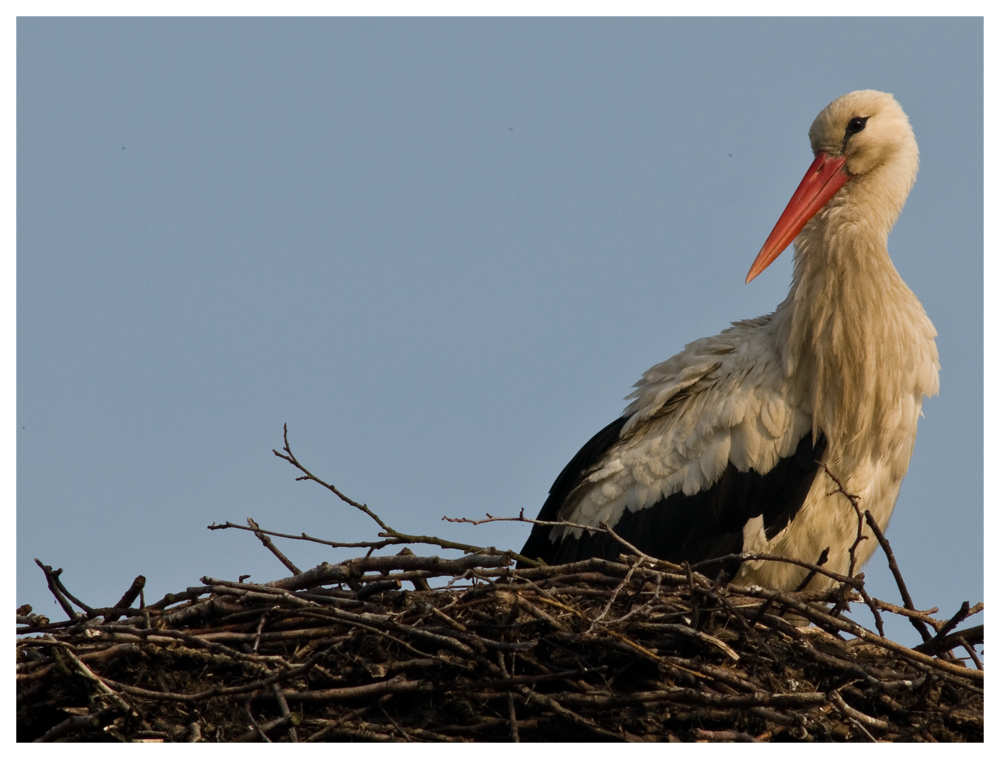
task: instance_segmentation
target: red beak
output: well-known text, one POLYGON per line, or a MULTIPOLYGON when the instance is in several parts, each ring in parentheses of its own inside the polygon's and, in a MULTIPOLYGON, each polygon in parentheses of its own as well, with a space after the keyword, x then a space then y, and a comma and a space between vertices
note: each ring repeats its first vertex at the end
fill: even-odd
POLYGON ((846 160, 844 156, 831 157, 824 152, 820 152, 811 165, 753 263, 745 281, 749 283, 773 262, 801 231, 806 224, 837 192, 851 177, 845 167, 846 160))

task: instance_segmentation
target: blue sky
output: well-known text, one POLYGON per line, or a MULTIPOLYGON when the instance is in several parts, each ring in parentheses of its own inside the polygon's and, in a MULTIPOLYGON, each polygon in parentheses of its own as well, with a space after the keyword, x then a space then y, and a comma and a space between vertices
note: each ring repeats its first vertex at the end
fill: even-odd
MULTIPOLYGON (((20 19, 17 28, 17 601, 60 618, 33 558, 62 568, 68 588, 92 605, 113 604, 138 573, 147 576, 147 601, 210 576, 270 581, 285 571, 247 532, 209 532, 207 524, 253 518, 265 528, 347 541, 375 538, 375 524, 332 499, 273 455, 285 422, 300 460, 401 530, 517 550, 527 535, 527 525, 451 525, 440 517, 535 514, 555 476, 585 440, 621 412, 627 392, 646 368, 733 321, 770 312, 788 290, 789 252, 748 286, 746 271, 812 158, 806 134, 814 115, 834 97, 862 87, 893 92, 910 117, 921 149, 921 174, 889 243, 894 263, 938 328, 942 394, 926 403, 913 459, 888 533, 917 606, 952 611, 983 598, 983 23, 977 19, 20 19)), ((899 597, 880 554, 865 568, 872 594, 893 602, 899 597)), ((283 546, 300 567, 351 556, 298 543, 283 546)), ((916 635, 905 623, 889 631, 909 643, 916 635)))

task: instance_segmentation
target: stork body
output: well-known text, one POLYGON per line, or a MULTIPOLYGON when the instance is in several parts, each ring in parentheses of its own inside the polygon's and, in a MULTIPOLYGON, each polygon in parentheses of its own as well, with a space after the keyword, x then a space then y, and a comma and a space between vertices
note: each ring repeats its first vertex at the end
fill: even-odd
MULTIPOLYGON (((815 120, 809 134, 816 158, 751 269, 749 282, 795 239, 794 277, 788 296, 771 315, 738 322, 717 336, 702 339, 643 374, 623 415, 589 441, 556 479, 538 519, 596 526, 603 522, 647 554, 668 560, 694 562, 740 552, 780 555, 812 562, 829 546, 828 569, 846 572, 859 525, 854 510, 821 469, 821 461, 884 529, 888 522, 911 457, 923 398, 937 393, 939 365, 934 330, 921 305, 896 272, 887 253, 887 237, 916 178, 919 151, 907 118, 890 94, 862 90, 834 100, 815 120)), ((623 548, 609 536, 572 527, 535 525, 521 554, 554 564, 595 556, 615 558, 623 548)), ((746 561, 728 566, 736 582, 788 589, 799 585, 806 570, 779 561, 746 561)), ((870 535, 855 551, 860 565, 869 558, 877 543, 870 535)), ((827 578, 815 577, 810 587, 829 585, 827 578)))

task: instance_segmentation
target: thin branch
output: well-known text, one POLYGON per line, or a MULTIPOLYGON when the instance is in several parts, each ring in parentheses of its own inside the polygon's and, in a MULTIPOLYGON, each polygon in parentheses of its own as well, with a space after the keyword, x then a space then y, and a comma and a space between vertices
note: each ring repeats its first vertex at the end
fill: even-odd
POLYGON ((144 588, 146 581, 145 576, 139 575, 133 581, 132 585, 114 606, 115 609, 122 610, 121 612, 113 612, 105 616, 105 622, 112 622, 118 619, 122 613, 126 613, 134 600, 139 597, 144 588))
POLYGON ((839 493, 845 497, 854 509, 857 520, 857 537, 849 549, 849 568, 847 573, 848 577, 854 577, 857 564, 856 551, 861 542, 868 539, 863 532, 864 523, 860 506, 860 496, 848 492, 839 479, 824 462, 816 460, 817 464, 821 466, 827 475, 836 485, 836 489, 827 495, 839 493))
MULTIPOLYGON (((890 545, 870 512, 865 510, 865 519, 886 555, 891 572, 896 581, 905 608, 912 611, 916 610, 901 573, 890 545)), ((910 623, 919 633, 924 642, 931 640, 933 636, 928 630, 926 624, 917 617, 909 616, 910 623)))
POLYGON ((531 562, 532 560, 513 551, 498 552, 495 548, 479 546, 442 539, 435 536, 413 535, 402 533, 392 528, 367 506, 348 497, 332 484, 326 482, 312 473, 301 464, 291 451, 288 439, 287 424, 284 424, 284 453, 273 450, 274 455, 287 461, 304 474, 296 480, 311 480, 334 493, 339 499, 364 513, 376 522, 383 531, 379 533, 380 537, 394 539, 398 543, 414 543, 437 546, 441 548, 458 550, 468 553, 501 553, 517 561, 531 562))
POLYGON ((283 453, 273 450, 274 455, 287 461, 301 471, 304 476, 296 480, 311 480, 333 492, 340 500, 368 515, 372 519, 386 532, 393 532, 391 528, 365 505, 357 502, 345 495, 334 486, 322 480, 314 475, 300 463, 292 452, 289 445, 287 424, 285 424, 283 437, 284 441, 283 453))
MULTIPOLYGON (((856 579, 850 585, 858 591, 874 617, 879 634, 883 637, 885 636, 883 621, 874 601, 865 588, 863 580, 865 575, 855 575, 857 564, 856 552, 862 541, 869 539, 863 532, 864 521, 860 507, 860 496, 848 492, 839 479, 829 468, 825 463, 816 459, 816 463, 822 467, 827 475, 835 483, 836 489, 829 494, 840 493, 848 500, 855 512, 857 520, 857 533, 856 538, 849 549, 849 562, 848 577, 856 579)), ((838 602, 834 612, 836 616, 844 610, 844 600, 838 602)))
POLYGON ((248 517, 247 520, 248 524, 253 530, 255 535, 268 550, 288 569, 295 575, 301 574, 301 570, 278 549, 266 534, 262 532, 257 524, 252 518, 248 517))
POLYGON ((242 530, 285 539, 305 541, 336 548, 361 548, 378 550, 389 546, 402 544, 408 541, 397 539, 387 539, 380 541, 339 542, 313 537, 305 533, 291 534, 282 533, 261 528, 255 529, 251 527, 234 523, 228 521, 222 524, 212 523, 206 527, 210 530, 216 530, 231 529, 242 530))
POLYGON ((70 620, 77 620, 80 616, 72 607, 61 589, 61 583, 58 582, 58 576, 63 571, 61 568, 53 571, 52 567, 44 564, 35 557, 34 561, 43 571, 49 589, 70 620))

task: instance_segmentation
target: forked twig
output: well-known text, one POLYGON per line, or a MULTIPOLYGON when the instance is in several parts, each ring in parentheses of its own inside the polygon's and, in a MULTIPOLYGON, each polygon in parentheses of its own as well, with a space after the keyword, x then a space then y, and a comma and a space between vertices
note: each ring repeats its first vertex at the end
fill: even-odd
POLYGON ((368 515, 382 529, 378 536, 393 540, 397 543, 417 543, 437 546, 441 548, 458 550, 468 553, 494 554, 501 553, 519 561, 531 562, 531 560, 513 551, 498 552, 495 548, 479 546, 452 541, 432 536, 406 534, 393 529, 365 504, 360 503, 347 496, 333 485, 316 476, 301 464, 292 452, 288 440, 287 424, 284 424, 284 453, 273 450, 274 455, 288 462, 304 474, 296 480, 311 480, 332 492, 342 501, 368 515))
MULTIPOLYGON (((860 506, 860 496, 847 492, 842 483, 824 463, 817 461, 838 488, 832 492, 842 494, 850 503, 856 515, 857 521, 857 536, 849 550, 850 561, 848 575, 855 580, 851 585, 861 594, 862 598, 874 616, 879 635, 885 637, 883 620, 874 601, 868 593, 864 584, 864 574, 855 576, 855 570, 857 565, 856 552, 859 545, 869 537, 863 534, 864 523, 860 506)), ((844 602, 840 601, 835 610, 838 615, 843 609, 844 602)))

